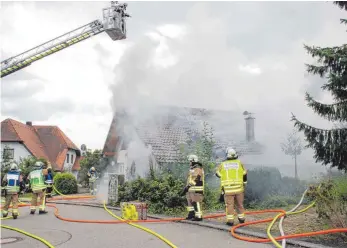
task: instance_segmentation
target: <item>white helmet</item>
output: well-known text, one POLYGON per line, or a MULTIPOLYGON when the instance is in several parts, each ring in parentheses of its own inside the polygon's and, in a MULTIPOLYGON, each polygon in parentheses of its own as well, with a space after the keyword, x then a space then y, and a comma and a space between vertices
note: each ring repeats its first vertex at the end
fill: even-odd
POLYGON ((36 161, 38 162, 35 162, 34 166, 35 168, 39 168, 42 169, 44 165, 44 163, 40 161, 36 161))
POLYGON ((188 157, 188 161, 191 162, 198 162, 198 156, 194 155, 189 155, 188 157))
POLYGON ((11 163, 10 168, 10 170, 18 170, 18 167, 16 163, 11 163))
POLYGON ((238 158, 238 154, 237 153, 233 148, 229 147, 226 149, 226 157, 231 159, 235 159, 238 158))

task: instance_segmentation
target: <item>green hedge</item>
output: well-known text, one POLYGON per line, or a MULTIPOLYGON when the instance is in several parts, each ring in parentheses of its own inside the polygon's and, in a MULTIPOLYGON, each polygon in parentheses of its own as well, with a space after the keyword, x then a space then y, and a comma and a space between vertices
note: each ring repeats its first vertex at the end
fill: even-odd
POLYGON ((57 189, 59 191, 63 194, 73 194, 77 193, 78 186, 77 185, 77 181, 75 177, 75 176, 70 173, 57 173, 54 177, 54 185, 57 189))
POLYGON ((181 192, 184 187, 184 183, 182 180, 176 179, 171 175, 163 175, 165 176, 154 178, 137 178, 135 181, 127 182, 123 185, 119 187, 119 202, 126 201, 134 201, 136 200, 148 203, 149 207, 149 211, 153 213, 161 213, 174 214, 179 212, 184 211, 185 207, 186 200, 185 196, 180 196, 181 192))

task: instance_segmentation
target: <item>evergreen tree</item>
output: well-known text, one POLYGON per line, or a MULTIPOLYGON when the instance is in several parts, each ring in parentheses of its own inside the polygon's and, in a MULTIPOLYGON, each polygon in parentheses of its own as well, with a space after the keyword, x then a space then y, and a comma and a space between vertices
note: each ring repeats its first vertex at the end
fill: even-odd
MULTIPOLYGON (((342 123, 347 121, 347 43, 340 46, 321 48, 322 47, 304 46, 308 53, 314 57, 318 57, 317 61, 321 64, 319 65, 306 65, 308 73, 317 74, 327 79, 327 83, 322 86, 323 90, 331 91, 335 103, 331 104, 326 104, 316 101, 306 92, 306 99, 308 106, 312 108, 318 115, 330 121, 342 123)), ((293 120, 299 131, 304 131, 305 136, 308 143, 307 147, 314 148, 316 162, 321 162, 325 165, 329 165, 338 169, 347 172, 347 130, 346 126, 326 130, 314 127, 299 121, 293 114, 293 120)), ((334 2, 334 4, 347 11, 347 2, 334 2)), ((347 24, 347 19, 341 19, 341 23, 347 24)))

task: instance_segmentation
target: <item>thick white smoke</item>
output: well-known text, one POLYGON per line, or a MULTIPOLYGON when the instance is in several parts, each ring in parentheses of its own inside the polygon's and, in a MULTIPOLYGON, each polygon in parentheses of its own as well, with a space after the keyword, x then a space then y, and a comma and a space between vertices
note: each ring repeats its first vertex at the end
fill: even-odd
MULTIPOLYGON (((251 60, 241 52, 240 48, 230 46, 228 39, 229 26, 221 16, 211 14, 208 3, 199 3, 187 12, 185 23, 165 25, 146 33, 142 38, 126 50, 119 63, 114 70, 114 82, 110 87, 113 95, 112 100, 112 105, 115 112, 124 106, 138 112, 133 115, 136 122, 149 118, 157 111, 156 105, 168 105, 214 109, 229 110, 237 114, 223 117, 233 119, 240 125, 233 127, 240 137, 245 135, 245 129, 242 112, 247 110, 256 114, 255 129, 256 140, 263 144, 267 147, 267 152, 259 159, 248 158, 249 163, 257 162, 266 165, 292 164, 291 158, 284 155, 280 148, 280 143, 293 126, 290 119, 292 111, 302 120, 313 123, 320 127, 328 127, 327 123, 320 120, 310 109, 305 107, 303 88, 308 82, 305 76, 305 69, 304 62, 311 62, 303 50, 303 41, 292 44, 292 50, 284 57, 269 57, 265 55, 255 60, 251 60)), ((307 164, 313 164, 312 151, 306 151, 298 158, 307 164)), ((137 144, 135 150, 137 154, 146 154, 145 158, 149 151, 137 144)), ((230 128, 221 121, 217 127, 218 131, 230 128)), ((233 23, 238 26, 243 23, 233 23)))

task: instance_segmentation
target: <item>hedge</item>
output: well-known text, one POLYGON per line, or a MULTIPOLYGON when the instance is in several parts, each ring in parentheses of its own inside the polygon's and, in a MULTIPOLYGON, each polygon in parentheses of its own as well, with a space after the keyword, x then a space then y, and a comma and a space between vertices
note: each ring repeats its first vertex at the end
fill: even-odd
POLYGON ((54 185, 57 189, 59 191, 63 194, 73 194, 77 193, 78 186, 77 185, 77 181, 75 177, 75 176, 70 173, 57 173, 54 177, 54 185))

